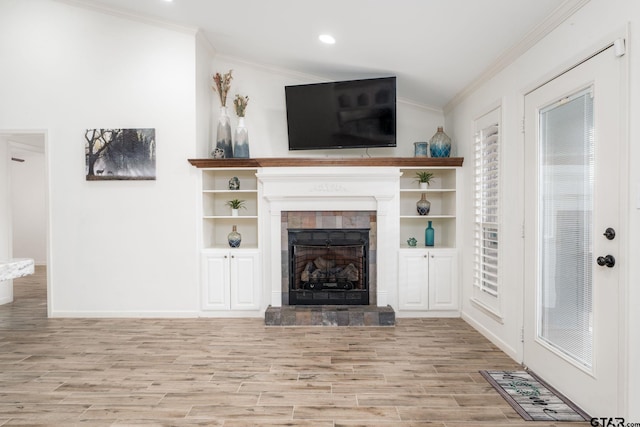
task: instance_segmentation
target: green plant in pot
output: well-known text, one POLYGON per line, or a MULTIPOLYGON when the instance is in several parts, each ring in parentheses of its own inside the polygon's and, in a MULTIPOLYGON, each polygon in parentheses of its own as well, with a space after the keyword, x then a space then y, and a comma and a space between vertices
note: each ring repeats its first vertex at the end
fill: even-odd
POLYGON ((238 216, 239 209, 241 208, 246 209, 245 204, 245 200, 233 199, 226 202, 227 206, 231 207, 232 211, 232 216, 238 216))
POLYGON ((417 179, 416 179, 420 184, 420 188, 427 188, 434 175, 434 173, 423 171, 417 171, 416 174, 417 179))

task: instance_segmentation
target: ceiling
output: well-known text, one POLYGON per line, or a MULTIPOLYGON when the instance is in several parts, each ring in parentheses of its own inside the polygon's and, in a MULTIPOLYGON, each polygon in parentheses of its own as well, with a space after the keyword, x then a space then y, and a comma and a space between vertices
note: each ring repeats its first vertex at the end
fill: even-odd
POLYGON ((489 70, 512 59, 528 46, 523 42, 541 37, 586 1, 582 0, 328 0, 318 1, 296 0, 182 0, 71 0, 70 2, 161 21, 201 30, 217 53, 269 66, 307 74, 330 80, 340 80, 394 75, 398 77, 398 96, 421 105, 441 109, 489 70), (318 35, 328 32, 338 40, 333 46, 319 43, 318 35))

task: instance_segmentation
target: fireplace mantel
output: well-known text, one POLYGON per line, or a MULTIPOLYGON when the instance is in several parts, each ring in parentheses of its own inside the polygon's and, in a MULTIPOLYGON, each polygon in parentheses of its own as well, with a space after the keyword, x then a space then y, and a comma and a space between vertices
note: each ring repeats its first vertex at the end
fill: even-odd
POLYGON ((238 168, 253 167, 257 168, 276 167, 308 167, 315 166, 342 167, 378 167, 382 166, 403 167, 458 167, 462 166, 464 158, 460 157, 438 158, 416 157, 378 157, 356 158, 338 158, 324 157, 310 158, 286 157, 284 158, 256 158, 244 159, 240 158, 224 159, 188 159, 189 163, 198 168, 238 168))

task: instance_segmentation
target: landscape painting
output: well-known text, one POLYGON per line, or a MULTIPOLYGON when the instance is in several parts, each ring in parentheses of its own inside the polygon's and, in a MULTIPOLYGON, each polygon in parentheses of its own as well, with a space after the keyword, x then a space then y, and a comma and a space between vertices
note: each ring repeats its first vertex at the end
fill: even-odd
POLYGON ((86 180, 156 180, 156 144, 154 128, 141 128, 139 129, 86 129, 85 136, 86 180))

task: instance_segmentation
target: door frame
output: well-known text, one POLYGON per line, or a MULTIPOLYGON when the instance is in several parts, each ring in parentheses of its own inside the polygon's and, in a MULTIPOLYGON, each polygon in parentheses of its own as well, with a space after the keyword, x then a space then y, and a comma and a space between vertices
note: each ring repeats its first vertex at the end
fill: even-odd
MULTIPOLYGON (((51 223, 52 214, 51 205, 51 163, 48 131, 45 129, 0 129, 0 135, 8 139, 12 137, 19 137, 22 135, 37 135, 42 137, 44 142, 42 152, 44 156, 45 170, 45 195, 46 225, 45 238, 46 260, 46 289, 47 317, 51 317, 52 297, 51 299, 52 279, 51 281, 53 267, 52 264, 52 246, 51 223)), ((8 141, 7 145, 9 157, 12 148, 29 150, 25 144, 8 141)), ((12 178, 7 170, 7 179, 12 178)), ((40 151, 36 149, 31 151, 40 151)))
MULTIPOLYGON (((629 285, 630 267, 629 240, 628 233, 618 233, 620 252, 618 259, 620 268, 619 273, 620 284, 618 302, 619 347, 618 352, 618 402, 617 415, 628 416, 630 410, 628 394, 631 379, 627 375, 630 370, 629 366, 632 362, 629 358, 629 315, 631 308, 629 304, 629 285)), ((621 99, 619 123, 620 135, 620 206, 620 230, 629 230, 630 222, 630 205, 632 197, 630 181, 630 109, 629 74, 630 63, 628 46, 625 52, 618 58, 621 62, 619 83, 621 87, 621 99)), ((614 45, 615 40, 621 39, 628 43, 629 38, 629 27, 626 25, 574 56, 539 79, 525 86, 521 91, 519 102, 519 115, 522 119, 520 145, 521 166, 524 170, 525 161, 525 99, 527 95, 590 59, 604 50, 614 45)), ((521 310, 518 327, 521 332, 521 338, 518 346, 519 362, 524 363, 524 307, 526 303, 525 282, 525 272, 523 268, 520 286, 521 310)), ((520 199, 521 207, 521 219, 523 234, 523 241, 533 236, 525 236, 525 195, 520 199)), ((526 194, 524 178, 521 183, 522 195, 526 194)), ((525 263, 523 244, 522 262, 524 268, 525 263)))

